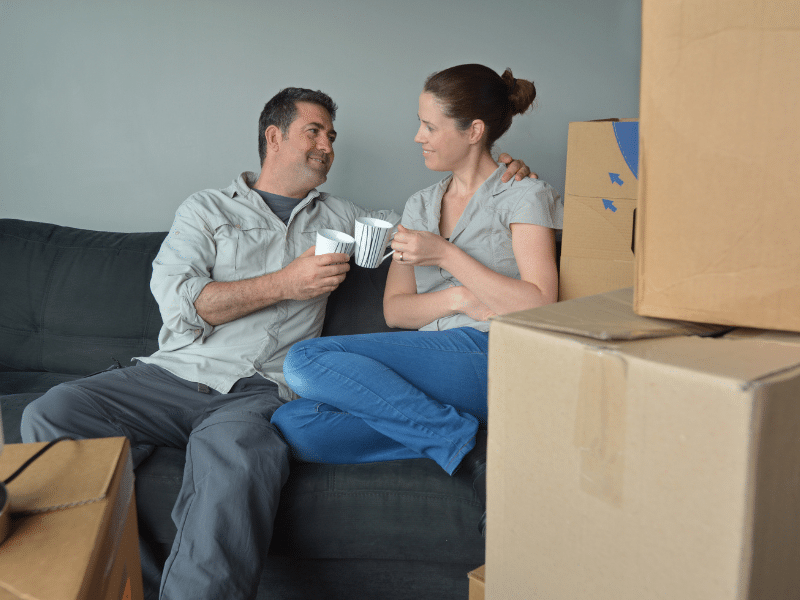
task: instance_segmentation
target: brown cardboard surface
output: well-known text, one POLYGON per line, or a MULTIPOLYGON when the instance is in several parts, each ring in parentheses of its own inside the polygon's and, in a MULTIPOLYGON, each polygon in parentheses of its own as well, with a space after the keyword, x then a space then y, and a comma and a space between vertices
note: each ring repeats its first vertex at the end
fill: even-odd
POLYGON ((469 581, 469 600, 484 600, 485 596, 485 564, 468 573, 469 581))
POLYGON ((633 285, 633 257, 632 242, 633 214, 636 206, 637 188, 636 175, 629 165, 638 155, 638 149, 630 150, 617 139, 614 128, 620 119, 612 120, 569 123, 567 166, 565 186, 565 204, 560 267, 559 298, 564 300, 585 296, 633 285), (632 156, 624 156, 629 150, 632 156))
MULTIPOLYGON (((8 485, 12 509, 12 522, 8 539, 0 547, 0 598, 24 598, 28 600, 85 599, 119 600, 127 587, 131 599, 141 598, 142 594, 132 472, 128 441, 124 438, 109 438, 97 440, 62 441, 51 448, 8 485)), ((4 479, 46 444, 8 444, 0 457, 0 479, 4 479)))
POLYGON ((624 288, 600 294, 574 299, 568 302, 560 302, 499 317, 506 322, 529 326, 531 318, 535 319, 538 328, 584 336, 600 340, 627 340, 687 335, 707 336, 724 331, 726 327, 696 323, 641 317, 633 312, 632 304, 633 292, 632 288, 624 288))
MULTIPOLYGON (((552 312, 539 321, 535 310, 493 320, 490 333, 486 599, 526 597, 548 599, 639 600, 643 598, 702 598, 706 600, 775 600, 795 597, 800 585, 800 518, 795 501, 800 494, 800 401, 800 334, 756 334, 703 337, 681 333, 682 323, 671 337, 605 340, 554 331, 552 312)), ((629 307, 623 318, 633 323, 638 318, 629 307)))
POLYGON ((800 175, 800 40, 800 0, 742 0, 733 8, 715 0, 644 0, 642 15, 642 44, 639 199, 637 207, 635 309, 642 315, 761 328, 800 331, 800 251, 798 185, 800 175))

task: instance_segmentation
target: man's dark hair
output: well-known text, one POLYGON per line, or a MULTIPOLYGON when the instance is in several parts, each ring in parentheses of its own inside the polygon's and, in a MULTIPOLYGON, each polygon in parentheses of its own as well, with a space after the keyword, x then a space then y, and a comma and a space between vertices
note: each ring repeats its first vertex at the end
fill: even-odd
POLYGON ((266 103, 259 119, 259 134, 258 147, 261 164, 263 164, 266 154, 266 146, 265 131, 269 126, 274 125, 280 129, 284 137, 287 135, 290 126, 297 116, 296 102, 309 102, 319 105, 328 111, 333 122, 338 107, 328 95, 320 91, 314 91, 309 89, 289 87, 282 90, 266 103))

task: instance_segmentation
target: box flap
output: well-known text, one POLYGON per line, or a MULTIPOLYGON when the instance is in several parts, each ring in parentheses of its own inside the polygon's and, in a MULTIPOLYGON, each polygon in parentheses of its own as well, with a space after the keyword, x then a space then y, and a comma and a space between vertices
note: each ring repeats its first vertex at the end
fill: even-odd
MULTIPOLYGON (((108 597, 103 593, 118 555, 118 549, 133 503, 133 476, 126 437, 59 442, 42 455, 7 486, 13 514, 10 534, 0 548, 0 598, 51 600, 59 599, 94 600, 108 597)), ((9 444, 0 457, 0 477, 6 478, 45 444, 9 444)), ((131 517, 135 528, 135 511, 131 517)))
POLYGON ((505 322, 534 328, 582 336, 600 340, 629 340, 689 335, 708 336, 728 331, 729 327, 643 317, 634 313, 632 304, 633 300, 633 288, 626 288, 619 290, 565 301, 498 317, 496 318, 505 322))
POLYGON ((480 582, 485 584, 485 565, 481 565, 481 566, 468 573, 469 578, 480 582))
MULTIPOLYGON (((108 460, 113 456, 119 456, 123 446, 123 438, 106 438, 89 445, 70 440, 59 442, 33 463, 8 485, 12 513, 30 514, 57 510, 105 499, 117 465, 116 461, 108 460), (99 464, 106 465, 104 469, 91 468, 99 464)), ((0 480, 4 480, 28 459, 46 445, 46 443, 14 444, 5 447, 0 468, 0 480)))

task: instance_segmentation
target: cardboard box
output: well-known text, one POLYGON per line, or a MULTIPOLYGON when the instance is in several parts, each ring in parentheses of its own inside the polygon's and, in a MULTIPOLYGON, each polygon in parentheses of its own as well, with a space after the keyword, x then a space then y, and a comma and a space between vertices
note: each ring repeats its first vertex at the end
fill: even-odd
POLYGON ((631 286, 634 281, 633 222, 638 186, 638 122, 629 120, 606 120, 587 122, 574 122, 569 124, 564 216, 560 265, 559 300, 566 300, 631 286))
POLYGON ((797 597, 800 586, 800 374, 800 335, 736 334, 702 338, 714 328, 642 317, 632 311, 632 289, 555 304, 498 318, 491 324, 489 354, 489 406, 486 599, 591 600, 693 599, 712 600, 784 600, 797 597))
POLYGON ((772 329, 800 330, 800 130, 800 0, 741 0, 733 7, 717 0, 644 0, 642 15, 642 54, 640 118, 641 166, 637 220, 635 310, 642 315, 772 329))
POLYGON ((485 564, 468 573, 469 581, 469 600, 484 600, 485 596, 485 564))
MULTIPOLYGON (((34 462, 7 486, 13 511, 9 537, 0 546, 0 598, 35 600, 137 600, 142 598, 142 587, 135 505, 133 498, 133 475, 128 440, 123 438, 59 442, 34 462)), ((0 457, 0 479, 4 479, 46 444, 8 444, 0 457)))

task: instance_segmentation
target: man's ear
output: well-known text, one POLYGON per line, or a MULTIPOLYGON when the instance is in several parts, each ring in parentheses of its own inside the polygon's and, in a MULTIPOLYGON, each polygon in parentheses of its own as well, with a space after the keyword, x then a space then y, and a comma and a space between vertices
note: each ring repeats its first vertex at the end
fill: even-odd
POLYGON ((482 120, 476 119, 471 124, 468 129, 469 141, 472 144, 476 144, 480 142, 484 134, 486 129, 485 124, 482 120))
POLYGON ((283 139, 282 131, 275 125, 271 125, 266 128, 264 135, 265 135, 268 151, 277 152, 280 146, 280 143, 283 139))

